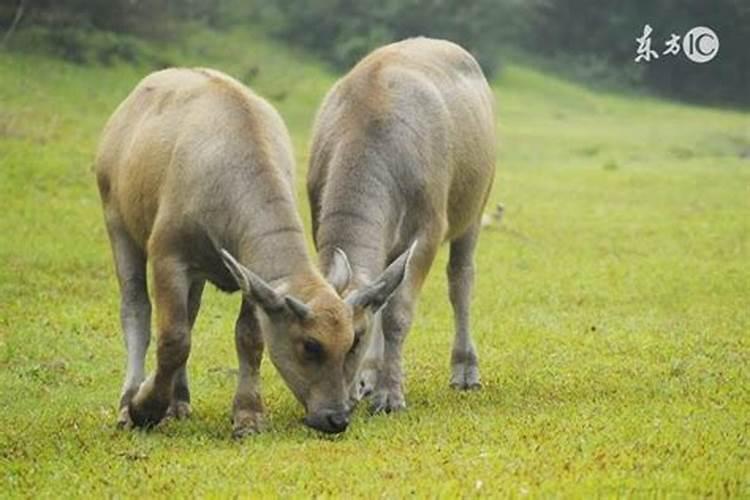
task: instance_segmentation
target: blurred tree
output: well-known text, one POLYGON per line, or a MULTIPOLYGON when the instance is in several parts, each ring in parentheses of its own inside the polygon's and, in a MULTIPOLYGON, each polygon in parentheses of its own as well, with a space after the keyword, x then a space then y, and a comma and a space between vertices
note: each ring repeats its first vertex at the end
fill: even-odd
MULTIPOLYGON (((502 46, 517 45, 546 59, 563 61, 580 76, 599 78, 646 86, 669 96, 697 101, 750 104, 750 0, 634 0, 627 2, 612 0, 593 2, 588 0, 357 0, 154 0, 25 0, 25 7, 21 24, 46 26, 53 34, 53 41, 65 50, 57 52, 75 60, 85 41, 78 31, 89 29, 161 38, 170 36, 182 20, 198 20, 216 28, 252 22, 287 41, 315 52, 341 69, 349 67, 375 47, 403 38, 421 35, 451 39, 471 50, 490 77, 497 70, 502 46), (653 47, 660 52, 672 33, 682 36, 693 26, 709 26, 719 35, 720 47, 717 57, 708 64, 695 64, 682 55, 660 57, 658 61, 635 63, 636 37, 641 36, 645 23, 653 26, 653 47)), ((0 0, 0 22, 6 35, 18 13, 18 0, 0 0)))
POLYGON ((171 64, 142 42, 139 38, 162 39, 175 37, 184 21, 201 22, 215 28, 221 28, 236 23, 249 21, 250 4, 243 0, 6 0, 0 0, 0 27, 8 26, 0 36, 0 48, 5 46, 23 50, 42 50, 59 57, 81 64, 96 62, 106 64, 119 60, 133 62, 139 60, 151 64, 155 67, 163 67, 171 64), (23 34, 13 38, 12 33, 18 21, 21 4, 23 34))
MULTIPOLYGON (((46 26, 55 29, 65 29, 72 28, 85 29, 92 28, 119 33, 129 33, 152 37, 165 37, 171 34, 175 21, 190 19, 207 22, 212 25, 219 25, 231 17, 227 11, 231 10, 233 16, 242 9, 242 2, 234 0, 51 0, 25 0, 25 23, 46 26)), ((16 0, 1 0, 0 5, 0 22, 5 26, 10 25, 15 9, 16 0)))
POLYGON ((528 26, 523 42, 531 50, 553 57, 561 56, 602 62, 615 73, 656 90, 668 96, 702 102, 721 102, 749 105, 750 101, 750 3, 746 0, 716 0, 709 2, 702 0, 634 0, 627 2, 612 0, 593 2, 586 0, 532 0, 529 11, 528 26), (721 42, 717 56, 707 64, 695 64, 681 53, 675 56, 663 55, 665 43, 673 33, 681 37, 695 26, 707 26, 714 30, 721 42), (652 37, 653 46, 662 56, 656 61, 635 63, 636 47, 635 37, 641 36, 646 23, 654 29, 652 37))
POLYGON ((405 37, 421 35, 448 38, 461 44, 474 53, 488 74, 494 73, 499 61, 499 46, 517 44, 546 58, 562 59, 575 66, 589 66, 577 73, 649 87, 669 96, 697 101, 750 104, 750 2, 745 0, 634 0, 627 2, 612 0, 593 2, 589 0, 409 0, 279 0, 272 2, 254 0, 255 17, 279 36, 317 52, 340 68, 347 68, 375 47, 405 37), (708 64, 695 64, 683 56, 665 57, 648 64, 635 64, 636 37, 641 36, 645 23, 654 27, 654 46, 661 52, 671 33, 684 35, 691 27, 705 25, 713 28, 720 38, 720 49, 717 57, 708 64))
MULTIPOLYGON (((14 32, 17 26, 21 20, 26 10, 26 4, 25 0, 16 0, 15 5, 12 9, 13 15, 8 29, 0 40, 0 47, 4 47, 14 32)), ((11 6, 0 6, 0 19, 10 16, 11 6)))
POLYGON ((319 53, 339 67, 348 67, 375 47, 395 40, 413 36, 430 36, 450 39, 464 46, 474 54, 488 73, 493 73, 498 62, 497 46, 518 36, 522 25, 522 18, 514 15, 523 5, 520 0, 476 0, 469 2, 454 0, 363 0, 356 2, 345 0, 279 0, 271 3, 255 0, 257 18, 269 23, 276 34, 319 53))

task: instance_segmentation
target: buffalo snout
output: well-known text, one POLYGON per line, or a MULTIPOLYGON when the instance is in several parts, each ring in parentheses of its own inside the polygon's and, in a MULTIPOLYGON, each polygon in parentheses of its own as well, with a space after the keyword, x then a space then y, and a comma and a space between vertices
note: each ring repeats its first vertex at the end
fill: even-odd
POLYGON ((336 434, 344 432, 347 428, 349 424, 349 411, 326 411, 309 415, 304 419, 304 423, 308 426, 314 429, 325 433, 336 434))

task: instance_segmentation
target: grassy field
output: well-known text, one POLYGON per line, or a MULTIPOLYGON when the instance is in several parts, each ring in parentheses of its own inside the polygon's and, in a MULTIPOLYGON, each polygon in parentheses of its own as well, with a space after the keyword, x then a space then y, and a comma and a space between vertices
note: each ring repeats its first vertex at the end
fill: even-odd
MULTIPOLYGON (((500 146, 496 184, 488 208, 503 203, 505 218, 485 230, 480 241, 473 322, 485 386, 480 392, 456 393, 448 387, 452 323, 444 273, 446 254, 443 250, 428 280, 406 350, 408 412, 393 416, 370 416, 360 408, 348 433, 329 439, 301 426, 302 411, 267 361, 263 367, 269 431, 241 442, 232 441, 229 414, 236 367, 232 333, 239 298, 208 290, 196 327, 190 363, 194 416, 186 422, 170 422, 150 433, 115 430, 116 404, 124 368, 124 350, 119 329, 117 290, 91 166, 99 132, 110 112, 149 69, 135 66, 81 67, 40 56, 0 53, 0 404, 0 497, 293 495, 354 496, 639 496, 750 496, 750 115, 593 92, 512 63, 496 83, 500 146)), ((291 129, 297 153, 300 207, 309 220, 303 188, 309 130, 316 106, 336 76, 307 56, 250 33, 219 34, 198 30, 185 41, 162 48, 165 58, 178 64, 216 67, 243 79, 278 107, 291 129)))

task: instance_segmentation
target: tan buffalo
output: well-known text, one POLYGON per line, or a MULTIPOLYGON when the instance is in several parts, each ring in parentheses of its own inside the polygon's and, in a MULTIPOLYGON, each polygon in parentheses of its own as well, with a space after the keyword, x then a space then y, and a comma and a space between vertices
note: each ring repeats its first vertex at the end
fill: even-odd
POLYGON ((469 330, 469 308, 474 274, 473 259, 483 210, 492 186, 495 169, 495 124, 492 93, 479 65, 469 53, 452 42, 417 37, 374 50, 336 83, 323 102, 315 122, 307 185, 313 220, 314 235, 323 273, 339 277, 332 284, 355 308, 355 330, 359 343, 373 345, 372 353, 379 351, 383 359, 357 359, 361 379, 346 382, 355 393, 372 392, 372 409, 378 412, 404 409, 401 356, 402 344, 411 324, 417 296, 441 243, 450 241, 450 259, 448 267, 449 294, 455 316, 455 338, 452 351, 452 386, 463 390, 480 385, 477 355, 469 330), (386 294, 382 295, 380 315, 370 314, 378 308, 364 308, 365 314, 357 314, 358 290, 373 281, 391 262, 398 262, 413 244, 413 253, 404 284, 389 302, 386 294))
MULTIPOLYGON (((239 436, 259 430, 262 422, 259 370, 264 344, 268 346, 270 358, 297 399, 306 407, 306 424, 325 432, 341 432, 348 426, 350 409, 345 381, 357 348, 353 328, 353 311, 318 272, 308 254, 294 195, 294 159, 287 131, 278 113, 266 102, 238 82, 219 72, 206 69, 170 69, 153 73, 140 82, 111 117, 103 133, 96 161, 96 174, 121 292, 121 320, 127 351, 127 371, 121 396, 119 424, 152 427, 168 414, 185 417, 190 411, 186 364, 190 350, 191 334, 206 280, 226 291, 242 290, 244 296, 234 332, 240 375, 233 407, 234 434, 239 436), (144 361, 150 338, 151 307, 147 286, 147 260, 151 268, 158 335, 156 372, 145 381, 144 361)), ((367 302, 368 290, 364 285, 359 295, 367 302)), ((404 272, 390 280, 394 289, 404 272)))

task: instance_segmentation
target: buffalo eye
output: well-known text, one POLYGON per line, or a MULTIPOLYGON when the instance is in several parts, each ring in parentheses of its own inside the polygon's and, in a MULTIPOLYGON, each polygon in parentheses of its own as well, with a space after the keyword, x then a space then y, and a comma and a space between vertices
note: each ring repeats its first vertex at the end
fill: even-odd
POLYGON ((313 339, 305 339, 303 342, 303 352, 305 359, 312 361, 320 361, 322 358, 324 353, 323 346, 317 341, 313 339))

